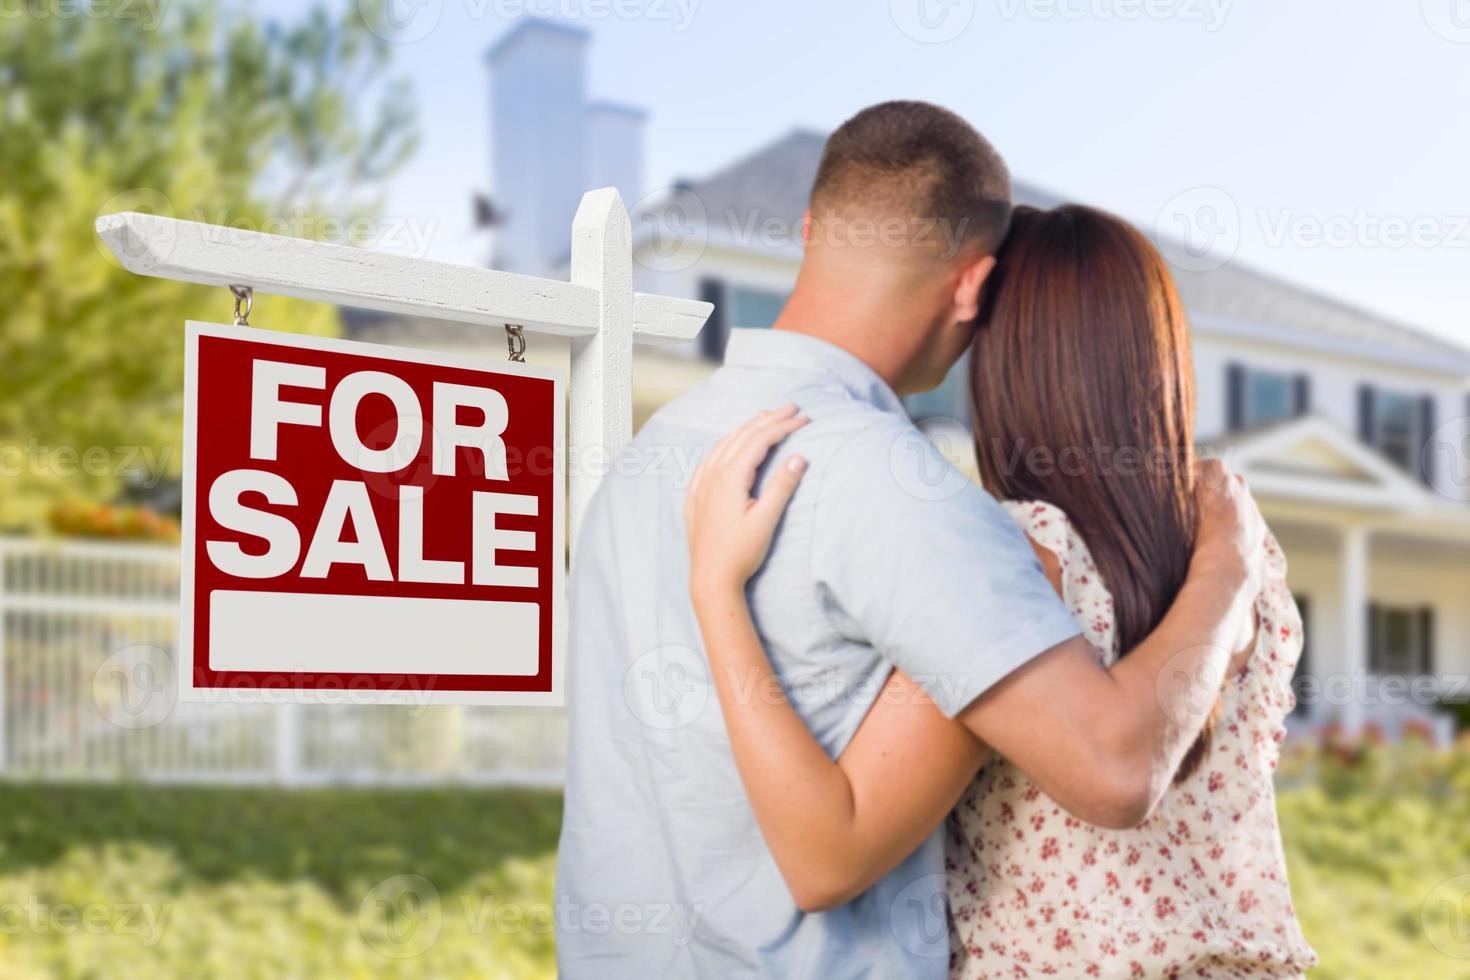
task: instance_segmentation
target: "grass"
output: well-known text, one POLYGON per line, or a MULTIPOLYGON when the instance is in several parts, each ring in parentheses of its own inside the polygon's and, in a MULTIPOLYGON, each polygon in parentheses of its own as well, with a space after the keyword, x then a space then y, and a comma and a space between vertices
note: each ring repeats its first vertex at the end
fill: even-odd
POLYGON ((550 906, 561 801, 558 793, 511 790, 306 790, 0 785, 0 978, 111 978, 186 977, 195 980, 282 977, 554 977, 550 906))
POLYGON ((1463 741, 1452 751, 1437 751, 1412 739, 1394 748, 1366 745, 1303 756, 1284 765, 1278 801, 1294 899, 1306 935, 1320 955, 1320 965, 1312 977, 1339 980, 1470 980, 1470 745, 1463 741))
MULTIPOLYGON (((554 977, 551 898, 561 801, 556 792, 496 790, 303 790, 0 785, 0 978, 187 978, 554 977)), ((1323 963, 1312 976, 1326 980, 1470 979, 1470 747, 1440 753, 1413 742, 1394 748, 1369 745, 1294 753, 1283 766, 1279 804, 1299 916, 1323 963)))
POLYGON ((365 886, 396 874, 415 873, 431 879, 439 888, 455 892, 478 874, 517 857, 535 860, 553 858, 560 826, 561 796, 552 791, 489 789, 303 789, 0 785, 0 875, 51 865, 75 849, 97 850, 123 844, 167 852, 183 876, 209 885, 231 881, 243 874, 280 883, 308 881, 332 899, 355 907, 365 886))

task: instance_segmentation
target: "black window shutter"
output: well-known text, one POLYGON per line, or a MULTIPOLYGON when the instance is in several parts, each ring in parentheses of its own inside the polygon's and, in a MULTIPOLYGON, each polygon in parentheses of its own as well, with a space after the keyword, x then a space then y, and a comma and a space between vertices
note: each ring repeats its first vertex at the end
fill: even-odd
POLYGON ((1229 431, 1234 432, 1242 430, 1245 426, 1245 368, 1237 363, 1232 363, 1227 366, 1227 426, 1229 431))
POLYGON ((1435 611, 1433 607, 1425 606, 1419 612, 1419 638, 1420 642, 1419 661, 1419 669, 1421 674, 1434 674, 1434 641, 1435 611))
POLYGON ((1293 378, 1294 414, 1297 418, 1310 413, 1312 409, 1311 402, 1311 377, 1306 374, 1298 374, 1293 378))
POLYGON ((1359 436, 1362 441, 1370 445, 1376 445, 1375 395, 1372 386, 1364 384, 1359 386, 1358 393, 1358 412, 1359 436))
POLYGON ((699 346, 702 355, 711 360, 722 361, 727 340, 727 331, 724 312, 724 285, 722 280, 707 278, 700 281, 699 290, 701 301, 712 303, 714 308, 701 333, 699 346))
POLYGON ((1418 441, 1420 462, 1420 470, 1423 480, 1429 487, 1434 488, 1436 479, 1434 447, 1429 443, 1437 425, 1435 397, 1427 394, 1420 399, 1420 428, 1418 441))
POLYGON ((1298 595, 1294 597, 1303 625, 1303 645, 1293 677, 1293 690, 1298 698, 1292 714, 1299 717, 1307 714, 1310 708, 1301 698, 1303 679, 1312 675, 1311 644, 1314 632, 1311 626, 1311 603, 1308 597, 1298 595))

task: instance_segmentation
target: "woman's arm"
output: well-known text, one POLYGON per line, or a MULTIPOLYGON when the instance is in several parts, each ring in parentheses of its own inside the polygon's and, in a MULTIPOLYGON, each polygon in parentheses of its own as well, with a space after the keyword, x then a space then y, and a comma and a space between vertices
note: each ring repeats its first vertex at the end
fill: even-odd
POLYGON ((691 553, 691 592, 737 767, 763 834, 798 906, 808 912, 833 907, 864 891, 916 849, 944 819, 975 775, 986 750, 963 725, 946 718, 916 683, 894 671, 837 763, 823 750, 785 697, 750 618, 744 585, 764 559, 777 521, 801 478, 805 463, 798 456, 783 460, 771 474, 759 500, 749 499, 756 469, 774 445, 805 422, 790 407, 761 416, 717 445, 704 465, 740 474, 740 479, 706 478, 703 466, 691 486, 686 507, 691 553))
MULTIPOLYGON (((1072 815, 1103 827, 1136 827, 1159 799, 1209 711, 1196 711, 1198 718, 1175 718, 1182 697, 1158 687, 1158 671, 1139 651, 1180 650, 1216 634, 1228 660, 1238 620, 1196 619, 1199 605, 1178 604, 1162 626, 1111 675, 1101 670, 1092 648, 1080 637, 1046 652, 1012 674, 956 720, 948 720, 909 677, 895 671, 839 761, 832 762, 786 699, 750 620, 744 585, 764 561, 774 530, 806 467, 798 456, 784 459, 773 469, 759 499, 750 499, 757 469, 773 447, 806 422, 791 407, 761 415, 717 444, 694 477, 684 507, 691 554, 691 591, 737 767, 767 842, 799 907, 810 911, 838 905, 865 890, 916 848, 954 805, 983 759, 985 748, 974 733, 983 726, 1006 755, 1072 815), (1134 737, 1125 750, 1107 751, 1119 739, 1104 734, 1118 728, 1134 737), (1086 689, 1096 704, 1088 709, 1066 685, 1086 689), (1160 742, 1158 728, 1168 728, 1169 740, 1160 742)), ((1060 571, 1055 556, 1032 542, 1052 587, 1061 592, 1060 571)), ((1214 701, 1214 681, 1204 681, 1205 709, 1214 701)), ((1187 660, 1187 676, 1203 680, 1194 658, 1187 660)), ((1253 642, 1234 657, 1238 665, 1250 651, 1253 642)), ((1201 575, 1200 587, 1219 584, 1201 575)))
POLYGON ((844 903, 869 888, 917 848, 945 818, 974 777, 986 751, 964 726, 945 717, 912 679, 893 671, 866 718, 836 763, 826 754, 782 693, 750 618, 743 591, 710 586, 695 592, 695 604, 736 763, 764 837, 796 903, 805 911, 819 911, 844 903))

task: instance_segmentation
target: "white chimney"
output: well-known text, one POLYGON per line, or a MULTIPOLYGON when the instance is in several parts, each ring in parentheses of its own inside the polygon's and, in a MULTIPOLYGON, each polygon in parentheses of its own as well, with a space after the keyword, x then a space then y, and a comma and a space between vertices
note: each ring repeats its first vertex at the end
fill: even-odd
POLYGON ((491 122, 492 198, 503 222, 495 229, 494 265, 498 268, 535 275, 551 275, 568 254, 570 226, 583 192, 596 184, 588 183, 588 112, 585 87, 586 49, 590 34, 583 28, 532 18, 520 22, 486 52, 491 84, 491 122))
POLYGON ((643 156, 645 112, 637 108, 605 102, 589 105, 587 113, 588 188, 616 187, 630 211, 643 192, 643 156))

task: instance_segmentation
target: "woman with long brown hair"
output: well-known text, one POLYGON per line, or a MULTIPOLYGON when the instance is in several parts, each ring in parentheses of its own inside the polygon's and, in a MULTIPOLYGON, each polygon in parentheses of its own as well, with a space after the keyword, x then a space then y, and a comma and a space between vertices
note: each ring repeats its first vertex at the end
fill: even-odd
MULTIPOLYGON (((1185 581, 1195 538, 1194 384, 1187 325, 1172 279, 1156 249, 1127 222, 1093 209, 1068 205, 1049 211, 1019 208, 985 294, 971 355, 975 445, 982 482, 1026 532, 1049 578, 1083 627, 1100 660, 1109 665, 1157 626, 1185 581)), ((1285 584, 1284 558, 1271 540, 1253 637, 1244 637, 1229 677, 1203 686, 1210 720, 1156 810, 1135 827, 1098 828, 1070 816, 1006 759, 991 755, 950 814, 947 851, 952 977, 1296 977, 1316 962, 1292 911, 1271 782, 1291 700, 1289 681, 1302 647, 1301 621, 1285 584)), ((887 810, 860 846, 898 861, 915 828, 953 801, 882 798, 864 772, 881 772, 892 747, 859 732, 836 762, 819 753, 762 751, 766 772, 740 771, 767 838, 820 840, 862 819, 861 807, 887 810), (831 808, 781 808, 782 786, 824 780, 833 786, 831 808)), ((695 479, 686 508, 693 567, 750 560, 751 548, 728 537, 755 474, 736 471, 717 448, 695 479)), ((767 729, 730 721, 752 694, 730 690, 760 641, 748 621, 724 615, 691 590, 737 758, 741 741, 776 737, 767 729)), ((874 862, 815 848, 772 850, 794 892, 821 881, 817 899, 796 895, 802 907, 817 911, 859 894, 874 862)), ((892 703, 917 697, 912 682, 895 672, 862 725, 880 732, 892 703)), ((730 438, 761 441, 770 424, 745 428, 730 438)), ((1197 679, 1161 677, 1159 683, 1195 683, 1197 679)))

